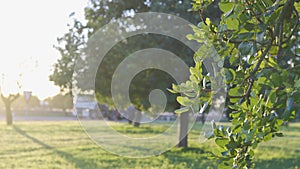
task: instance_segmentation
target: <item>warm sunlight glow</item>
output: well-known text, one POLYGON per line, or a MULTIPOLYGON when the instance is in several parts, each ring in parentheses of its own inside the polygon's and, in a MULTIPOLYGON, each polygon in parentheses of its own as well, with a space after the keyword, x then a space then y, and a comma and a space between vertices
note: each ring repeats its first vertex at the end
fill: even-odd
POLYGON ((58 52, 53 47, 56 43, 56 39, 64 34, 68 30, 67 23, 70 22, 69 14, 75 12, 77 18, 82 18, 83 14, 83 10, 87 3, 86 1, 62 0, 41 1, 37 0, 28 0, 26 1, 2 1, 0 7, 0 18, 1 22, 0 33, 1 38, 0 43, 1 48, 0 55, 0 71, 1 77, 0 84, 4 94, 20 92, 21 93, 25 90, 30 90, 41 99, 57 94, 59 92, 59 88, 49 81, 49 77, 53 65, 60 56, 58 52), (17 82, 20 82, 21 88, 18 87, 17 82))

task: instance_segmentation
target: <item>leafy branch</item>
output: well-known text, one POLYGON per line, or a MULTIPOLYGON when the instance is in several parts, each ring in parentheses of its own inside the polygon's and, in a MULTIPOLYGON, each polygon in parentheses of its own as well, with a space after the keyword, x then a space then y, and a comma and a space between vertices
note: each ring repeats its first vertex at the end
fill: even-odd
MULTIPOLYGON (((299 2, 294 0, 277 1, 267 0, 262 0, 252 1, 246 0, 233 2, 221 1, 217 4, 222 13, 219 24, 215 22, 213 16, 206 18, 202 16, 203 22, 198 29, 194 28, 195 33, 193 36, 189 35, 189 40, 196 40, 199 42, 206 42, 202 39, 210 39, 220 56, 225 59, 224 70, 227 72, 226 83, 228 91, 227 100, 227 104, 230 109, 230 116, 232 119, 232 126, 228 127, 218 126, 213 124, 214 133, 207 136, 214 139, 220 150, 212 155, 222 161, 218 168, 253 168, 254 150, 261 141, 268 141, 274 137, 281 137, 284 135, 280 132, 280 127, 284 121, 288 121, 294 118, 296 109, 293 105, 297 105, 300 101, 300 85, 299 72, 297 73, 299 54, 296 52, 300 41, 292 37, 299 33, 299 2), (287 67, 286 65, 290 65, 293 69, 287 67)), ((203 1, 195 0, 193 10, 201 10, 201 14, 210 12, 203 12, 216 3, 208 0, 203 1)), ((199 100, 203 101, 208 98, 199 96, 199 100)), ((201 61, 195 60, 196 63, 201 61)))

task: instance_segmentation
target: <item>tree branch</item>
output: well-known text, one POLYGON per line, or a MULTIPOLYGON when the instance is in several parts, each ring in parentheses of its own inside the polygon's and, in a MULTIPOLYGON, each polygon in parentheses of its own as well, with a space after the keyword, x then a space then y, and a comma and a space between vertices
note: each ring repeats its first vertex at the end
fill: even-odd
POLYGON ((253 17, 254 15, 257 20, 258 22, 259 20, 259 22, 264 24, 264 22, 260 19, 251 6, 251 5, 248 0, 246 0, 247 5, 249 6, 248 10, 253 14, 253 17))
POLYGON ((13 95, 13 98, 12 96, 11 102, 13 102, 21 95, 19 94, 15 94, 17 95, 13 95))
POLYGON ((227 94, 227 98, 231 98, 236 99, 244 98, 245 96, 246 95, 238 96, 232 96, 227 94))
POLYGON ((293 11, 296 15, 296 23, 290 35, 289 36, 283 43, 287 43, 295 33, 299 24, 299 16, 298 12, 295 7, 293 7, 293 11))
POLYGON ((295 0, 287 0, 287 1, 284 5, 282 10, 281 11, 279 15, 278 22, 275 28, 275 35, 279 36, 278 37, 278 47, 277 56, 278 58, 281 54, 283 41, 283 31, 284 21, 286 17, 286 14, 291 6, 292 8, 295 0))
POLYGON ((255 81, 255 77, 254 76, 255 74, 258 70, 262 62, 265 58, 265 57, 268 53, 271 48, 272 44, 272 41, 267 47, 260 57, 258 61, 258 62, 255 67, 250 74, 250 83, 245 95, 244 99, 247 99, 248 105, 250 101, 249 99, 251 92, 253 86, 255 81))

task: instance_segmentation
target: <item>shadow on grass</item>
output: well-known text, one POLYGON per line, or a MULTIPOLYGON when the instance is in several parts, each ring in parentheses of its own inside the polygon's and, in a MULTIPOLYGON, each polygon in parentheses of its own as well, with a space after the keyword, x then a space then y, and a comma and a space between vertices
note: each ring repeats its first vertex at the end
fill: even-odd
POLYGON ((114 126, 113 128, 117 131, 124 134, 158 134, 163 133, 166 129, 167 131, 168 127, 161 126, 157 127, 149 126, 145 126, 145 125, 140 127, 136 127, 124 125, 120 126, 114 126))
POLYGON ((186 164, 186 168, 195 169, 201 169, 212 168, 216 168, 217 164, 218 164, 216 160, 209 159, 208 157, 209 151, 203 148, 195 147, 190 147, 185 149, 181 148, 175 148, 168 151, 160 155, 162 155, 163 156, 174 164, 179 165, 182 163, 184 163, 186 164))
POLYGON ((260 169, 270 169, 268 168, 273 169, 296 169, 300 168, 300 159, 294 158, 275 158, 277 159, 265 160, 259 160, 255 162, 255 168, 260 169))
MULTIPOLYGON (((29 139, 33 142, 40 145, 41 146, 48 150, 50 150, 54 152, 60 156, 65 159, 69 162, 73 164, 75 164, 76 168, 86 168, 87 162, 82 160, 82 159, 74 157, 74 156, 69 153, 56 149, 56 148, 44 143, 36 138, 30 135, 18 127, 17 126, 13 126, 14 130, 20 134, 21 135, 29 139)), ((88 166, 90 167, 97 166, 96 164, 92 163, 89 160, 88 166)))

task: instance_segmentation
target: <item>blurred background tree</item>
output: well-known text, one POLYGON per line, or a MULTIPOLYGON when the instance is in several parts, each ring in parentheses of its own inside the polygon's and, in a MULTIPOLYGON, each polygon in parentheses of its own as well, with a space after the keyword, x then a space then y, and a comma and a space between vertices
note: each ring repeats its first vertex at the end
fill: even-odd
MULTIPOLYGON (((72 77, 74 70, 75 60, 79 63, 95 63, 92 57, 90 60, 83 60, 80 56, 85 47, 85 45, 89 38, 103 26, 111 21, 118 22, 118 18, 123 17, 130 17, 136 13, 145 12, 161 12, 175 15, 183 18, 196 25, 200 20, 200 16, 195 12, 187 12, 192 7, 191 2, 187 1, 177 0, 130 0, 125 2, 122 0, 109 1, 111 0, 90 0, 88 5, 85 9, 85 21, 80 21, 71 16, 73 21, 68 32, 58 39, 59 44, 56 48, 58 49, 62 56, 54 66, 54 70, 50 78, 55 84, 61 87, 62 91, 71 92, 72 86, 72 77)), ((150 34, 142 34, 125 39, 127 42, 120 42, 109 51, 99 66, 95 86, 97 99, 100 104, 105 104, 114 107, 111 94, 111 82, 113 73, 121 61, 132 53, 139 50, 149 48, 160 48, 172 52, 186 62, 188 66, 193 66, 193 58, 194 52, 179 41, 166 36, 150 34)), ((180 106, 176 100, 177 94, 168 92, 166 88, 171 88, 172 84, 177 82, 171 76, 160 70, 149 69, 138 74, 133 80, 130 86, 130 99, 135 108, 142 112, 150 108, 149 95, 153 89, 161 89, 167 97, 166 111, 172 112, 180 106)), ((187 136, 187 131, 188 119, 184 119, 185 123, 181 127, 183 134, 187 136)), ((140 111, 135 117, 135 126, 140 126, 140 111)), ((179 143, 179 147, 187 147, 187 137, 184 137, 183 144, 179 143)), ((87 76, 92 73, 86 71, 83 75, 87 76)), ((108 30, 113 34, 118 32, 114 30, 108 30)), ((88 85, 86 89, 91 88, 88 85)), ((84 87, 84 84, 79 85, 84 87)))
POLYGON ((60 109, 65 112, 66 112, 67 109, 72 109, 73 107, 73 99, 71 95, 69 94, 60 94, 62 93, 58 94, 52 97, 45 99, 45 100, 48 104, 48 106, 52 109, 60 109))
MULTIPOLYGON (((12 102, 12 108, 15 110, 25 110, 26 106, 26 100, 24 95, 19 95, 21 96, 17 98, 13 104, 12 102)), ((28 103, 28 108, 39 108, 40 104, 40 101, 38 97, 33 95, 32 95, 29 100, 28 103)))

